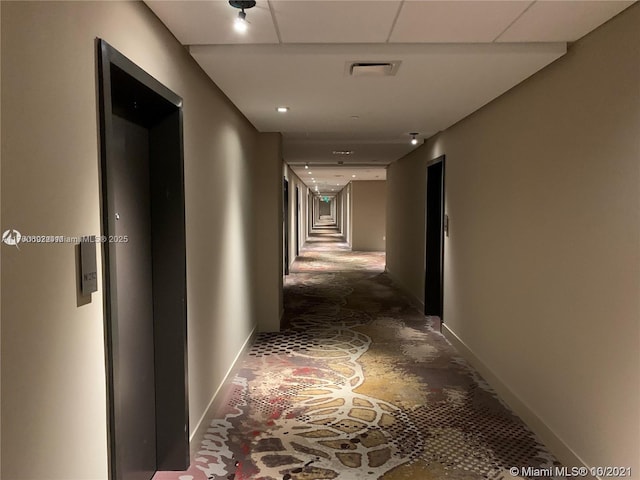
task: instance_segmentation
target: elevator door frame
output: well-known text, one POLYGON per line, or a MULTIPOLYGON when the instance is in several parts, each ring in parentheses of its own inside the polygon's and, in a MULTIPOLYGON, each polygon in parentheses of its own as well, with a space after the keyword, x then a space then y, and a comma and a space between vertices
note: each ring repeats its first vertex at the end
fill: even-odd
POLYGON ((289 182, 287 178, 283 176, 283 258, 283 270, 286 277, 290 272, 290 223, 289 216, 290 216, 289 209, 290 197, 289 190, 289 182))
MULTIPOLYGON (((153 324, 156 454, 156 470, 186 470, 190 463, 189 447, 186 292, 186 250, 182 114, 182 99, 101 39, 96 39, 98 71, 98 101, 100 125, 100 153, 102 234, 107 241, 114 234, 116 218, 114 186, 115 174, 113 117, 117 115, 149 129, 149 199, 150 203, 153 324)), ((117 273, 115 259, 117 248, 126 248, 121 244, 104 241, 102 245, 103 261, 104 317, 107 382, 109 477, 113 480, 121 480, 129 475, 123 469, 116 432, 121 396, 118 386, 122 368, 118 361, 117 291, 124 286, 117 273)))
POLYGON ((300 195, 300 191, 298 186, 296 186, 295 191, 295 248, 295 252, 296 258, 300 253, 300 247, 301 243, 300 238, 300 195))

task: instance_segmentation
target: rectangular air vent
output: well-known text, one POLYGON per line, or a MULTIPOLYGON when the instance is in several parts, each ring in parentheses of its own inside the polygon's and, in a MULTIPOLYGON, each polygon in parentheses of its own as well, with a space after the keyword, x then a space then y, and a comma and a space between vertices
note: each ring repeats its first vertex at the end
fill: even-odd
POLYGON ((374 77, 391 76, 395 75, 399 67, 400 61, 391 61, 387 62, 348 62, 348 69, 349 75, 359 77, 374 77))

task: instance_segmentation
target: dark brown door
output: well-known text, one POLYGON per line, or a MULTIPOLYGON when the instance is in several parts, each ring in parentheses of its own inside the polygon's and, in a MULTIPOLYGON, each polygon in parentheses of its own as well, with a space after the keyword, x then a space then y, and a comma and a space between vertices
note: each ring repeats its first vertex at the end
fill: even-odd
POLYGON ((114 158, 112 173, 115 214, 115 241, 114 245, 116 274, 118 279, 117 310, 113 312, 117 325, 114 339, 118 346, 118 370, 116 390, 121 394, 115 406, 117 422, 115 440, 123 480, 149 480, 156 470, 156 452, 153 307, 152 282, 152 257, 149 180, 149 135, 147 129, 121 117, 113 115, 114 158))
POLYGON ((426 229, 425 295, 425 315, 439 316, 442 321, 443 311, 443 267, 444 245, 444 157, 442 157, 427 168, 426 229))

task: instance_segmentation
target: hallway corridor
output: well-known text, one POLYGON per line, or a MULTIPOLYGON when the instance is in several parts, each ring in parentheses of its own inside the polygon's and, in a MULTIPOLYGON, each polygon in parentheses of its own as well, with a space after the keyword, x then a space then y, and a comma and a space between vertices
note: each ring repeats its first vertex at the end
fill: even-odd
POLYGON ((550 467, 555 461, 521 422, 497 399, 486 384, 470 369, 440 333, 399 292, 384 273, 384 254, 380 252, 352 252, 334 227, 326 226, 316 229, 293 267, 285 285, 285 321, 288 326, 281 333, 261 334, 246 356, 241 359, 226 393, 214 410, 213 419, 203 441, 196 439, 189 473, 157 473, 156 480, 247 479, 301 480, 322 479, 451 479, 511 478, 509 467, 550 467))

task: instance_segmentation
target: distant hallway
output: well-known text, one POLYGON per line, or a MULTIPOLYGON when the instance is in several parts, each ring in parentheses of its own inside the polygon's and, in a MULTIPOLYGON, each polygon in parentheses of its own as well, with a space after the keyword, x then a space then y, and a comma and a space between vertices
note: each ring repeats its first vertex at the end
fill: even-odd
POLYGON ((500 402, 482 379, 470 369, 442 335, 407 300, 384 273, 384 254, 380 252, 352 252, 333 226, 319 224, 294 264, 285 286, 285 328, 281 333, 260 334, 247 356, 241 359, 226 393, 212 413, 213 418, 204 439, 198 439, 189 473, 158 473, 157 480, 272 479, 282 480, 335 479, 488 479, 511 478, 510 467, 550 467, 558 464, 524 424, 500 402))

